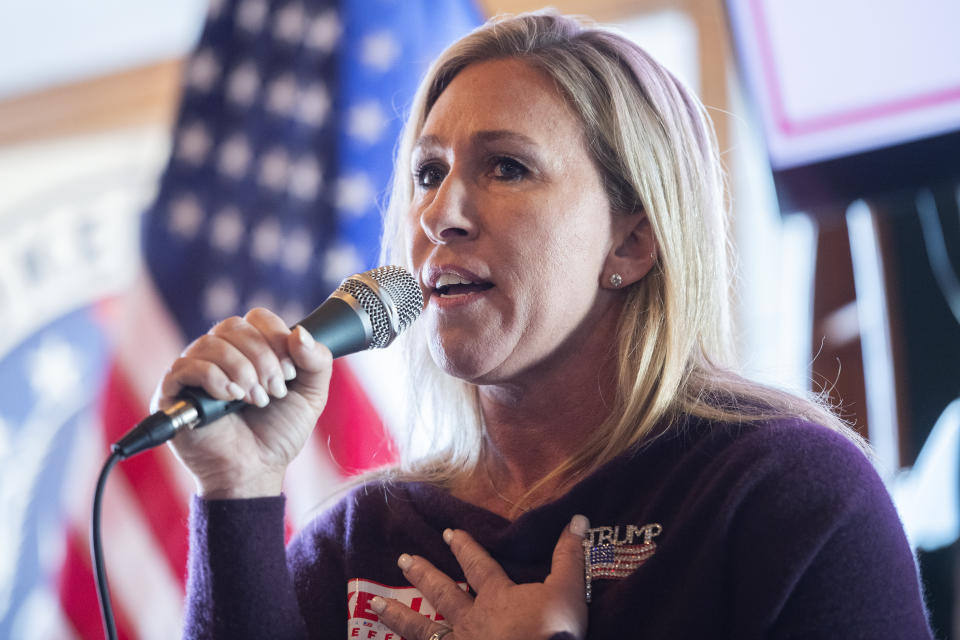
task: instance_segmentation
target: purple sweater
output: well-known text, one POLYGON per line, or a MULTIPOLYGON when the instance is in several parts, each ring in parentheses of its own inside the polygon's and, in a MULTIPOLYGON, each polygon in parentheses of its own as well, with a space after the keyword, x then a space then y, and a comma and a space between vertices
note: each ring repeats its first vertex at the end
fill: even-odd
POLYGON ((312 522, 284 550, 283 498, 194 502, 192 510, 186 636, 192 638, 353 638, 399 640, 380 624, 368 604, 375 594, 400 598, 427 616, 437 614, 405 580, 395 563, 401 553, 420 554, 460 582, 464 576, 440 535, 445 527, 468 530, 518 583, 544 579, 557 538, 573 514, 584 513, 591 520, 592 603, 589 608, 588 638, 738 638, 931 639, 915 563, 886 489, 866 458, 842 436, 806 422, 784 421, 771 424, 733 426, 692 424, 612 461, 557 500, 511 521, 452 497, 444 490, 422 483, 373 483, 356 489, 330 511, 312 522))

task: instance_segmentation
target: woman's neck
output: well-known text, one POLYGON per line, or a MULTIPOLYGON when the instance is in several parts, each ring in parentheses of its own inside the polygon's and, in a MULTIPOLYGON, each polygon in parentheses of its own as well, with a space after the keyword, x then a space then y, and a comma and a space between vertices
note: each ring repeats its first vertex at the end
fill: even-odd
POLYGON ((581 449, 588 439, 608 417, 613 406, 616 389, 616 370, 614 357, 584 359, 566 366, 537 371, 510 383, 480 386, 479 399, 484 422, 484 448, 478 468, 463 481, 455 492, 461 498, 507 517, 512 517, 525 508, 548 502, 558 497, 570 486, 570 475, 553 478, 541 486, 537 485, 581 449), (526 496, 535 486, 536 492, 526 496))
POLYGON ((527 490, 582 448, 587 439, 606 418, 610 411, 614 392, 612 386, 602 385, 595 379, 592 384, 574 385, 561 389, 553 385, 488 389, 481 390, 480 400, 485 426, 485 452, 489 466, 518 489, 527 490))

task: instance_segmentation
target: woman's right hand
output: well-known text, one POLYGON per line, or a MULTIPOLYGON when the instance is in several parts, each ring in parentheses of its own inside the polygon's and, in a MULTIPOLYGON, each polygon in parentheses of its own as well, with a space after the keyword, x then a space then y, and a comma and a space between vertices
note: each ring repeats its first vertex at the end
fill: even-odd
POLYGON ((241 399, 254 406, 221 418, 214 423, 199 429, 182 431, 170 443, 176 455, 194 476, 200 495, 207 498, 234 498, 279 495, 286 468, 303 447, 326 403, 333 358, 325 346, 317 342, 299 325, 291 332, 278 316, 265 309, 257 308, 240 317, 227 318, 189 345, 162 378, 153 396, 151 411, 164 409, 176 402, 176 396, 184 386, 201 387, 214 398, 224 400, 241 399))

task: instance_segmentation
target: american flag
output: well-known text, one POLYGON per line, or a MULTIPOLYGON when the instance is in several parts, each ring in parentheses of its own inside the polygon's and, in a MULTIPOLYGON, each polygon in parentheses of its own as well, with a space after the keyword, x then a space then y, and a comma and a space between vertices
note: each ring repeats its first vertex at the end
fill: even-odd
MULTIPOLYGON (((39 206, 18 216, 0 215, 0 462, 0 638, 103 638, 88 554, 88 527, 93 484, 109 445, 146 414, 149 395, 160 374, 185 344, 220 319, 255 306, 268 306, 293 323, 326 297, 344 276, 373 267, 380 233, 379 206, 390 176, 394 143, 417 80, 438 51, 481 21, 471 0, 212 0, 200 42, 185 66, 182 100, 169 157, 155 198, 141 219, 122 215, 125 203, 87 183, 89 206, 63 219, 39 206), (57 228, 55 243, 35 231, 57 228), (143 252, 136 256, 138 222, 143 252)), ((122 462, 111 476, 104 504, 104 549, 121 638, 171 638, 179 634, 185 579, 187 499, 194 488, 164 448, 122 462)), ((291 532, 341 477, 390 460, 389 435, 358 374, 338 360, 328 406, 313 440, 291 469, 286 489, 291 532)))
POLYGON ((601 544, 590 547, 586 555, 587 569, 591 579, 619 579, 626 578, 638 568, 656 552, 656 545, 653 541, 640 545, 626 544, 601 544))

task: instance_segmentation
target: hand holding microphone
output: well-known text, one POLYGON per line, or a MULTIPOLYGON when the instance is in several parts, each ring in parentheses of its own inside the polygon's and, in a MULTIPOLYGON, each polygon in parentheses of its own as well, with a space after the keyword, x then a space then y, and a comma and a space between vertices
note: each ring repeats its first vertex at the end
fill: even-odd
POLYGON ((247 497, 279 494, 285 469, 305 443, 326 403, 333 358, 365 349, 385 347, 417 318, 423 306, 421 290, 410 274, 398 267, 383 267, 347 278, 333 294, 291 331, 279 317, 266 309, 255 309, 243 316, 226 319, 189 345, 165 375, 155 393, 151 415, 112 447, 123 459, 173 437, 172 448, 196 478, 199 493, 206 497, 247 497), (216 420, 217 429, 199 428, 216 420))

